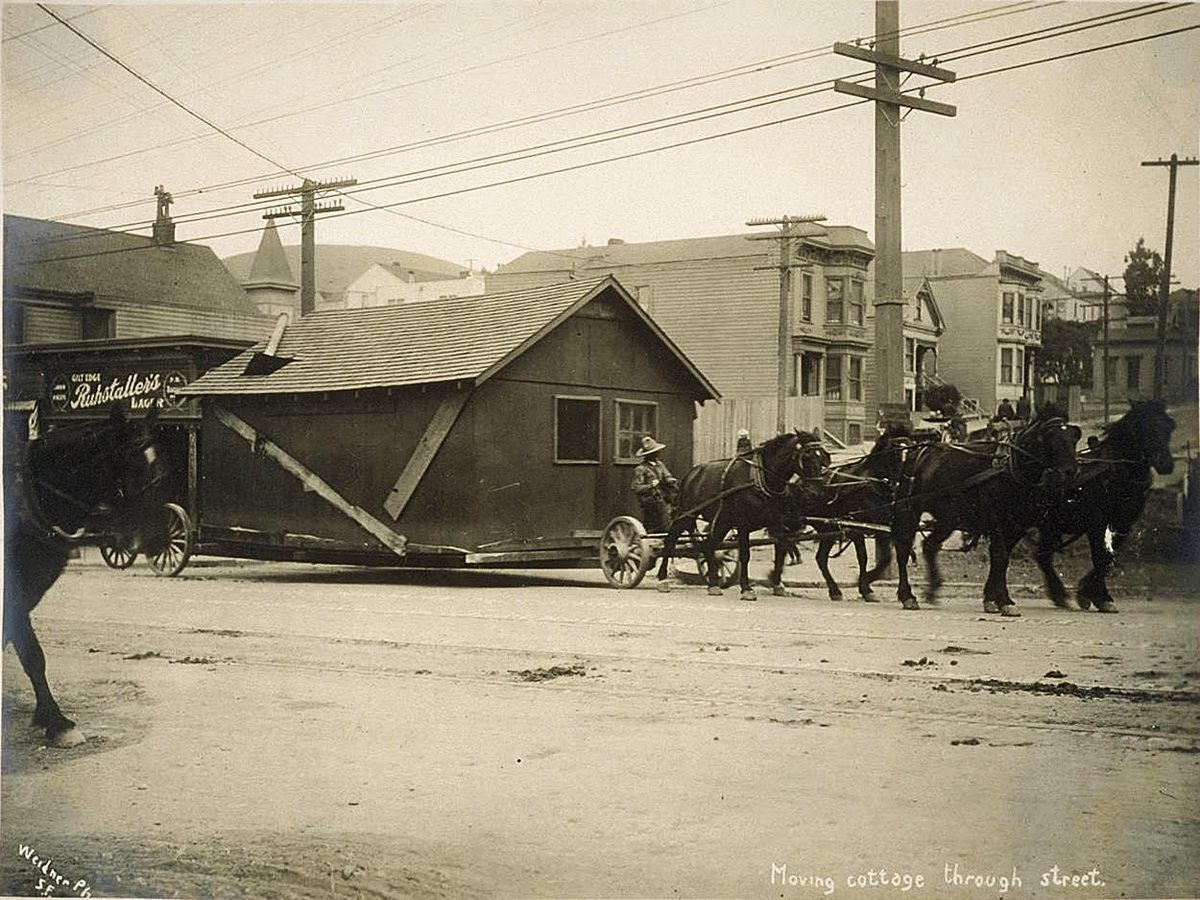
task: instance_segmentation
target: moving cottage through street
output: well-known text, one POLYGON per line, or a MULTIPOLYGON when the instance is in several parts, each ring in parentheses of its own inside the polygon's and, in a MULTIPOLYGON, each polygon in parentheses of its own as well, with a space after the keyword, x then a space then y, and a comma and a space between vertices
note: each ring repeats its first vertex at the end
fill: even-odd
POLYGON ((702 587, 613 591, 591 570, 556 574, 432 573, 196 559, 184 576, 164 581, 142 564, 122 574, 105 568, 93 552, 64 575, 37 615, 58 689, 92 739, 73 750, 48 749, 27 720, 32 701, 15 658, 5 654, 4 825, 3 889, 26 895, 46 876, 16 850, 26 848, 96 896, 413 897, 527 896, 1188 897, 1200 879, 1196 815, 1200 625, 1174 569, 1146 567, 1119 579, 1123 608, 1119 617, 1060 610, 1041 599, 1028 559, 1012 575, 1026 615, 1015 621, 983 616, 978 601, 979 554, 947 554, 951 584, 942 606, 905 614, 881 586, 882 604, 830 603, 807 566, 788 569, 793 598, 706 597, 702 587))

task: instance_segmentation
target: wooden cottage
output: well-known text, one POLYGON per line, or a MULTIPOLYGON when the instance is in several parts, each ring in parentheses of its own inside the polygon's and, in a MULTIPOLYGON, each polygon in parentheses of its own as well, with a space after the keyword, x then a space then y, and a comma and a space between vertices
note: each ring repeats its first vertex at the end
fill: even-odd
POLYGON ((282 320, 271 340, 217 367, 183 390, 201 398, 203 412, 199 539, 202 551, 251 557, 428 565, 561 563, 595 556, 596 537, 612 517, 638 511, 630 486, 640 438, 650 433, 668 445, 662 457, 676 473, 691 466, 695 404, 718 397, 715 389, 613 277, 498 293, 358 310, 318 311, 286 326, 282 320))

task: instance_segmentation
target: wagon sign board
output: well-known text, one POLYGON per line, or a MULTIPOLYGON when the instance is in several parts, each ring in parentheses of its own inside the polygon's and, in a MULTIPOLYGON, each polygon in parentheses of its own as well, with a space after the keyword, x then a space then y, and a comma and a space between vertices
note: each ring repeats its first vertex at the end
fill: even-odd
POLYGON ((161 405, 163 412, 181 412, 188 401, 176 392, 190 381, 185 373, 177 369, 164 371, 145 368, 124 368, 96 367, 87 369, 59 373, 50 380, 49 397, 51 411, 57 415, 94 415, 96 411, 118 401, 125 402, 133 412, 147 411, 157 404, 161 405))

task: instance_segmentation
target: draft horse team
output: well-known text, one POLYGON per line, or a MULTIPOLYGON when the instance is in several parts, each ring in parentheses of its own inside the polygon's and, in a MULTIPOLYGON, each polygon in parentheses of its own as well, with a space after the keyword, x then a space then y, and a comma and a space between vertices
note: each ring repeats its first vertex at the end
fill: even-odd
POLYGON ((832 467, 816 436, 799 430, 778 436, 733 458, 698 464, 679 481, 678 513, 666 531, 658 573, 660 589, 668 590, 668 566, 686 532, 704 556, 709 593, 720 594, 715 552, 730 531, 736 531, 742 599, 755 599, 747 573, 751 531, 766 529, 776 547, 769 583, 775 594, 785 594, 780 577, 785 555, 798 539, 817 540, 817 561, 833 601, 843 597, 826 564, 832 547, 840 541, 854 545, 859 565, 858 589, 864 600, 875 601, 871 585, 889 566, 893 545, 899 569, 898 599, 905 609, 919 609, 908 571, 918 532, 928 577, 928 600, 934 601, 943 582, 937 560, 944 541, 957 530, 971 543, 986 537, 990 565, 983 591, 984 611, 1005 616, 1020 616, 1006 584, 1009 559, 1016 544, 1032 530, 1038 533, 1036 558, 1052 602, 1069 607, 1067 591, 1053 566, 1053 556, 1076 538, 1087 537, 1093 568, 1079 583, 1076 595, 1080 608, 1117 612, 1105 582, 1119 549, 1146 505, 1155 472, 1166 475, 1174 468, 1169 442, 1175 425, 1162 401, 1133 401, 1124 417, 1104 427, 1101 437, 1080 454, 1075 449, 1083 434, 1051 403, 1024 427, 986 439, 958 443, 916 442, 906 427, 888 427, 864 459, 832 467), (865 536, 875 534, 877 565, 868 571, 865 536))
MULTIPOLYGON (((677 483, 661 463, 642 473, 654 503, 670 496, 684 512, 668 516, 658 578, 665 587, 669 563, 685 533, 704 554, 709 592, 721 593, 715 553, 730 532, 736 530, 742 598, 755 599, 747 571, 751 532, 766 529, 776 549, 770 582, 775 594, 786 594, 781 577, 784 561, 802 532, 818 540, 817 558, 833 600, 842 596, 826 565, 830 549, 839 539, 854 542, 860 563, 859 592, 872 601, 871 584, 887 566, 890 538, 899 567, 898 598, 906 610, 919 608, 907 572, 917 532, 926 533, 920 549, 928 570, 930 599, 942 584, 936 558, 943 542, 953 531, 988 539, 990 568, 983 594, 985 611, 1018 616, 1005 580, 1012 547, 1032 528, 1039 533, 1036 555, 1050 597, 1059 607, 1068 605, 1067 590, 1053 568, 1053 556, 1072 538, 1087 536, 1093 568, 1079 583, 1077 597, 1080 607, 1116 612, 1105 582, 1118 550, 1145 506, 1154 473, 1171 473, 1170 440, 1174 424, 1161 401, 1138 402, 1083 453, 1075 453, 1082 432, 1050 407, 1013 435, 979 442, 918 444, 904 429, 888 429, 864 459, 834 468, 817 435, 798 430, 781 434, 755 447, 741 448, 737 457, 696 465, 677 483), (877 534, 877 566, 867 571, 864 534, 877 534)), ((52 695, 46 676, 46 660, 29 615, 64 570, 74 541, 103 534, 136 551, 161 544, 158 487, 166 475, 156 440, 156 412, 133 422, 117 406, 107 421, 60 428, 28 442, 5 430, 4 642, 12 643, 32 684, 36 702, 33 719, 54 745, 69 746, 84 739, 52 695)), ((643 448, 648 456, 663 448, 651 439, 643 448)))

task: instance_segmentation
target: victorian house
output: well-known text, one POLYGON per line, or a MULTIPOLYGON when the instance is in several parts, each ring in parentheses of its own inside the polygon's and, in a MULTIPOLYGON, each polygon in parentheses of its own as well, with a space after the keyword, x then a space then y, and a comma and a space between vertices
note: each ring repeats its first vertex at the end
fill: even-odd
POLYGON ((934 293, 946 328, 937 350, 939 378, 958 387, 963 396, 983 413, 993 413, 1004 398, 1013 401, 1032 390, 1036 356, 1041 344, 1041 310, 1042 273, 1036 263, 999 249, 990 261, 964 248, 904 252, 903 263, 905 278, 925 277, 934 293))
MULTIPOLYGON (((707 404, 697 412, 696 458, 714 458, 730 451, 738 428, 747 427, 756 441, 774 434, 780 366, 779 342, 781 313, 780 245, 766 232, 638 243, 612 239, 607 244, 524 254, 486 277, 488 293, 612 274, 635 298, 637 302, 715 385, 723 398, 720 405, 707 404)), ((867 370, 872 341, 868 308, 867 270, 875 249, 863 230, 848 226, 809 226, 793 244, 793 268, 784 329, 788 353, 784 389, 788 426, 821 430, 825 437, 850 445, 873 435, 874 411, 867 407, 867 370)))

